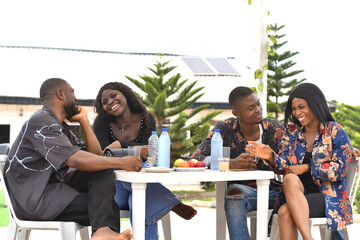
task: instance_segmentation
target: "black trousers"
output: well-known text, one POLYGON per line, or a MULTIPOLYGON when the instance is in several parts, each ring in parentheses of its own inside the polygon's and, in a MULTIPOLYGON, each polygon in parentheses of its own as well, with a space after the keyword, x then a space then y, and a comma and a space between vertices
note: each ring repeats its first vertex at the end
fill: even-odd
POLYGON ((115 188, 114 171, 110 169, 94 172, 87 172, 76 170, 67 174, 65 182, 70 186, 78 191, 79 195, 53 220, 62 221, 74 221, 79 223, 84 226, 91 226, 93 232, 102 227, 109 227, 116 232, 120 232, 120 219, 118 206, 114 200, 116 190, 115 188))
POLYGON ((321 192, 311 193, 306 193, 305 191, 305 198, 307 199, 309 207, 309 216, 310 218, 325 217, 325 200, 323 195, 321 192))

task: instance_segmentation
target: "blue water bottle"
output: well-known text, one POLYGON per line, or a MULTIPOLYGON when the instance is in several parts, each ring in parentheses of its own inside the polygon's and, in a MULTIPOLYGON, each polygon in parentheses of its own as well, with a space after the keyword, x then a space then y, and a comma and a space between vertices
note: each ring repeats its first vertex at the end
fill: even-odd
POLYGON ((218 171, 219 169, 219 163, 218 159, 219 155, 218 150, 221 151, 222 151, 223 144, 223 140, 220 133, 220 129, 215 129, 211 141, 211 170, 218 171))
POLYGON ((158 167, 161 167, 170 168, 170 149, 171 143, 169 135, 167 131, 167 128, 163 128, 162 131, 162 132, 159 138, 159 142, 158 161, 158 167))

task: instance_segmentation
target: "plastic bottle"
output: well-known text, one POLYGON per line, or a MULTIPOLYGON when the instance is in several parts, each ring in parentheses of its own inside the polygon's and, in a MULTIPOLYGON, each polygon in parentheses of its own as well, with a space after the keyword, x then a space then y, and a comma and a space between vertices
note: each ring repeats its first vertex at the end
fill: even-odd
POLYGON ((167 131, 167 128, 163 128, 159 140, 158 162, 158 167, 162 167, 169 168, 170 166, 170 149, 171 143, 170 138, 167 131))
POLYGON ((157 131, 152 131, 152 135, 150 137, 148 141, 148 153, 147 166, 150 167, 156 167, 158 164, 158 150, 159 139, 157 135, 157 131))
POLYGON ((215 131, 212 137, 211 142, 211 170, 219 171, 219 163, 218 159, 219 155, 218 150, 219 148, 221 152, 222 150, 223 144, 223 140, 221 136, 219 128, 214 130, 215 131))

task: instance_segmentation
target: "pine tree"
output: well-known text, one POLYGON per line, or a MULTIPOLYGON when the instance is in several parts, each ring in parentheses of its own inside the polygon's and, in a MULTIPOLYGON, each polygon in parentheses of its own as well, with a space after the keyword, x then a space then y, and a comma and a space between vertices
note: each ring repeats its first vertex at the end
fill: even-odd
MULTIPOLYGON (((338 104, 337 109, 337 110, 333 115, 336 121, 340 123, 351 140, 352 146, 358 149, 360 148, 360 105, 356 106, 353 106, 345 104, 338 104)), ((355 205, 358 213, 359 213, 360 205, 360 185, 355 198, 355 205)))
POLYGON ((196 122, 186 125, 187 121, 201 111, 207 108, 208 104, 202 105, 192 110, 187 110, 205 93, 200 93, 204 87, 195 88, 197 81, 194 81, 187 85, 188 79, 182 80, 180 72, 168 78, 168 74, 174 70, 177 66, 168 66, 170 61, 164 62, 156 61, 153 68, 148 68, 155 76, 142 75, 140 81, 128 76, 125 77, 133 83, 146 94, 142 101, 147 108, 154 116, 157 122, 158 134, 163 127, 167 127, 171 140, 171 156, 172 162, 180 157, 188 157, 208 134, 210 130, 210 120, 223 111, 214 111, 209 113, 200 120, 196 122), (187 137, 189 131, 191 134, 190 138, 187 137))
POLYGON ((340 123, 349 137, 351 141, 353 146, 359 149, 360 147, 360 106, 353 106, 345 104, 339 104, 337 107, 337 111, 333 115, 336 121, 340 123))
POLYGON ((269 27, 271 31, 269 35, 272 50, 272 54, 269 54, 268 57, 267 92, 268 90, 267 109, 268 113, 270 113, 270 117, 279 118, 279 113, 283 112, 287 100, 280 102, 284 97, 288 96, 294 87, 300 83, 307 79, 290 79, 294 76, 304 71, 302 70, 298 70, 287 72, 290 68, 294 66, 296 63, 288 59, 298 54, 299 52, 286 51, 282 53, 279 52, 280 48, 288 42, 286 41, 279 43, 279 40, 287 35, 278 35, 278 33, 285 25, 279 27, 276 23, 275 25, 270 25, 269 27))

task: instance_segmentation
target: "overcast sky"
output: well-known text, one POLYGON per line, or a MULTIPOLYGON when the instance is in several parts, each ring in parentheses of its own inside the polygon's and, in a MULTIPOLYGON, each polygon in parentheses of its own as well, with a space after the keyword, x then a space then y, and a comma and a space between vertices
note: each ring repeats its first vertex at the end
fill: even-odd
MULTIPOLYGON (((45 0, 19 1, 0 0, 0 45, 35 46, 131 52, 158 52, 179 54, 200 55, 206 57, 226 57, 233 56, 239 58, 245 65, 249 65, 251 10, 247 0, 135 0, 128 1, 114 0, 91 1, 87 0, 78 1, 74 0, 56 1, 45 0)), ((359 36, 358 32, 360 20, 360 1, 354 0, 337 1, 333 0, 266 0, 269 11, 268 21, 270 24, 277 23, 285 26, 282 32, 288 42, 282 49, 301 52, 292 60, 298 63, 292 69, 306 71, 297 78, 305 78, 321 87, 327 99, 352 104, 360 104, 358 95, 359 77, 357 73, 360 51, 358 45, 359 36)))

